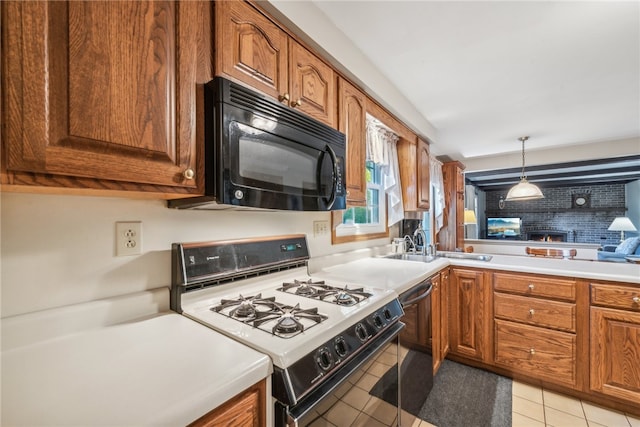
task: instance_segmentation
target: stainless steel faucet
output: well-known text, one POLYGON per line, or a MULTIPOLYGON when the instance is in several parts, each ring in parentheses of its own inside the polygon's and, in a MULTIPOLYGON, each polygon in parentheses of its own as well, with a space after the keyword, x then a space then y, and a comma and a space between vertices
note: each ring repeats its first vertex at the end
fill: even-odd
MULTIPOLYGON (((416 243, 417 241, 416 237, 419 235, 420 236, 422 240, 421 253, 423 255, 427 255, 427 239, 426 234, 421 224, 419 224, 417 229, 415 230, 413 234, 416 243)), ((414 244, 414 248, 417 248, 417 245, 414 244)))

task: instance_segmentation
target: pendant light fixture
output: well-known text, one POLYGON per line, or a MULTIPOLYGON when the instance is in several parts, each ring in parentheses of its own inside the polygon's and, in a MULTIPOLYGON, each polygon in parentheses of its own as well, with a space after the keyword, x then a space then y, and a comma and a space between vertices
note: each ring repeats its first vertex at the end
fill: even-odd
POLYGON ((525 151, 524 144, 529 138, 527 135, 518 139, 522 142, 522 170, 520 182, 510 189, 506 197, 505 201, 522 201, 539 199, 544 197, 540 189, 535 185, 527 181, 525 173, 525 151))

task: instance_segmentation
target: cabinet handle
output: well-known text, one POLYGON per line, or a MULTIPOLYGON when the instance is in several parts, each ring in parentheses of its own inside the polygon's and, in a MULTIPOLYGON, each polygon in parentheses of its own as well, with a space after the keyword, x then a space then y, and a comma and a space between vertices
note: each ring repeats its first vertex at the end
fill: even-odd
POLYGON ((291 103, 292 108, 293 107, 297 107, 302 105, 302 99, 300 98, 294 102, 291 103))
POLYGON ((528 286, 529 290, 532 290, 530 291, 534 290, 534 284, 531 284, 531 282, 528 286))
POLYGON ((529 351, 529 352, 531 355, 535 355, 535 349, 533 348, 532 347, 529 351))
POLYGON ((193 170, 194 169, 188 168, 183 173, 184 178, 188 180, 190 180, 194 178, 195 174, 193 170))
POLYGON ((529 311, 529 315, 532 316, 535 314, 535 310, 534 309, 530 309, 529 311))
POLYGON ((637 304, 640 303, 640 297, 638 296, 634 296, 632 299, 633 302, 637 304))
POLYGON ((279 101, 282 102, 288 102, 290 99, 290 95, 287 93, 284 94, 279 96, 279 101))

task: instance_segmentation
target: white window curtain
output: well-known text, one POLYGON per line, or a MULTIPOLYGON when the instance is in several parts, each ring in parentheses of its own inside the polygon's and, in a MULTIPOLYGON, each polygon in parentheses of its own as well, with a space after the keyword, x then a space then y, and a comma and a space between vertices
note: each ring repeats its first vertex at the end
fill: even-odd
POLYGON ((387 128, 379 121, 371 116, 367 116, 366 130, 367 160, 372 161, 381 166, 382 180, 384 190, 388 197, 387 222, 390 227, 404 218, 404 209, 402 197, 402 190, 399 171, 397 148, 398 136, 387 128))
POLYGON ((432 204, 435 226, 435 232, 437 233, 442 228, 444 220, 445 198, 444 184, 442 170, 442 163, 430 154, 430 178, 433 189, 433 199, 432 204))

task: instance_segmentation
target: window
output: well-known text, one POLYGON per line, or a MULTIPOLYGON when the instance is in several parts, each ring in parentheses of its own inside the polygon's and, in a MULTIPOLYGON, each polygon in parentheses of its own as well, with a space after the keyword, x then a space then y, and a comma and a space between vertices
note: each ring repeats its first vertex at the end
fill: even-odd
POLYGON ((365 170, 367 186, 366 195, 366 206, 350 208, 343 212, 341 222, 336 228, 336 236, 363 235, 370 234, 387 233, 386 204, 386 195, 382 186, 382 175, 380 166, 368 160, 365 165, 365 170))

